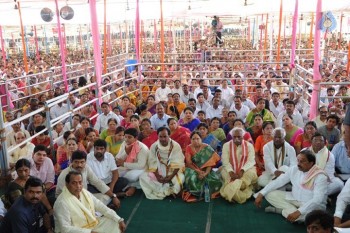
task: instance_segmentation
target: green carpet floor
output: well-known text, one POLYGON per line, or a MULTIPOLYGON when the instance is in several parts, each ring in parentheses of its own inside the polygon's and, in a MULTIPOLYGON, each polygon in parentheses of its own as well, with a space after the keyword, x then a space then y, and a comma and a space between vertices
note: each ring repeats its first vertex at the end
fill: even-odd
POLYGON ((246 203, 241 205, 237 204, 230 204, 221 198, 213 200, 209 203, 202 202, 194 203, 185 203, 180 198, 176 199, 170 198, 160 201, 146 199, 142 192, 138 191, 134 197, 122 199, 121 209, 117 213, 124 218, 127 225, 127 229, 126 233, 207 233, 266 233, 297 233, 306 232, 305 225, 293 224, 286 221, 281 215, 265 213, 263 208, 268 204, 264 201, 265 206, 261 209, 257 209, 253 203, 253 199, 246 203))

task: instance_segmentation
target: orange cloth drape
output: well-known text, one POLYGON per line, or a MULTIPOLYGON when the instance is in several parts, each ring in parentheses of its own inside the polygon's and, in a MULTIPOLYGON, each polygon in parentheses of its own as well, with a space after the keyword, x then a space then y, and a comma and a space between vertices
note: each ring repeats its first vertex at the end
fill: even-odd
POLYGON ((28 73, 29 69, 28 71, 28 66, 26 50, 25 38, 23 25, 21 11, 20 2, 17 2, 18 6, 18 10, 20 19, 21 35, 22 39, 23 57, 24 66, 25 68, 25 72, 28 73))
POLYGON ((281 37, 281 33, 282 23, 283 7, 283 2, 284 1, 280 0, 280 7, 279 22, 279 26, 277 46, 277 59, 276 59, 278 63, 280 60, 280 53, 281 37))

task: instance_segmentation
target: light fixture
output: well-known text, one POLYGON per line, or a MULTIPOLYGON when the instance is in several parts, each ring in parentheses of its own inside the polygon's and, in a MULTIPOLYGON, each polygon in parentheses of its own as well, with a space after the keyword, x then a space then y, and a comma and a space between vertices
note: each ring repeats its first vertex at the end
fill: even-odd
POLYGON ((43 21, 47 22, 51 22, 53 19, 54 14, 53 13, 51 9, 47 8, 43 8, 40 13, 41 17, 43 20, 43 21))
POLYGON ((74 16, 74 10, 69 6, 67 5, 63 7, 60 10, 60 14, 61 18, 63 18, 65 20, 71 20, 74 16))

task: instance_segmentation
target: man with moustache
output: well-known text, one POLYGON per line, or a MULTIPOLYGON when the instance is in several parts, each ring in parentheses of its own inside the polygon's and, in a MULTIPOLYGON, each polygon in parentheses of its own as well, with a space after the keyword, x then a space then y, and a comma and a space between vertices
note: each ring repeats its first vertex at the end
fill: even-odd
MULTIPOLYGON (((123 190, 128 184, 128 180, 123 177, 119 177, 118 169, 113 155, 106 151, 107 145, 106 141, 102 140, 103 139, 99 139, 94 142, 94 151, 89 153, 87 156, 87 163, 97 177, 110 187, 110 190, 117 194, 123 190)), ((88 183, 88 190, 92 193, 99 193, 99 190, 92 185, 88 183)))
POLYGON ((167 196, 176 195, 181 191, 183 185, 184 179, 183 171, 185 166, 184 161, 184 157, 181 146, 176 142, 170 138, 170 130, 166 127, 161 127, 157 129, 158 140, 151 146, 148 161, 148 170, 139 177, 140 184, 143 191, 148 199, 154 199, 159 200, 163 199, 167 196))
POLYGON ((124 219, 119 217, 116 212, 106 207, 103 203, 93 196, 90 192, 83 188, 83 178, 81 173, 74 171, 70 171, 65 178, 66 185, 63 189, 62 193, 58 198, 54 205, 55 215, 55 231, 58 233, 72 232, 77 233, 89 232, 93 233, 102 232, 117 233, 124 232, 126 228, 124 221, 124 219))
POLYGON ((260 209, 264 196, 272 206, 265 207, 265 212, 268 212, 282 214, 289 222, 303 222, 307 214, 313 210, 317 209, 326 210, 327 188, 329 179, 326 173, 316 165, 316 156, 309 150, 302 150, 297 158, 298 162, 297 166, 293 166, 285 173, 281 175, 275 180, 272 181, 255 195, 255 205, 260 209), (290 182, 292 183, 292 192, 277 190, 290 182))
POLYGON ((104 203, 108 204, 112 198, 113 205, 119 208, 120 202, 113 190, 97 177, 91 168, 86 164, 87 156, 85 152, 77 150, 78 151, 73 152, 71 158, 71 162, 70 166, 63 170, 60 174, 57 181, 56 190, 56 198, 61 194, 63 189, 65 185, 65 177, 70 171, 74 171, 82 173, 83 183, 83 187, 87 190, 88 184, 92 185, 100 192, 93 195, 104 203))
POLYGON ((27 181, 24 188, 24 194, 17 199, 5 216, 1 225, 0 226, 0 232, 7 233, 47 233, 53 233, 51 225, 49 216, 45 208, 41 202, 41 200, 44 194, 43 185, 40 179, 34 177, 30 177, 27 181))

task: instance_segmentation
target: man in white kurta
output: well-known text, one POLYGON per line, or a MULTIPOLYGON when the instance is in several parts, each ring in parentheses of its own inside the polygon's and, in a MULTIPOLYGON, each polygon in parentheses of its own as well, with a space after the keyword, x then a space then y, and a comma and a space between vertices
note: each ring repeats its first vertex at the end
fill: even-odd
POLYGON ((125 140, 122 144, 118 153, 116 156, 116 161, 118 166, 119 174, 122 177, 126 178, 129 182, 127 186, 129 188, 129 192, 127 192, 127 195, 133 194, 135 188, 140 188, 139 181, 139 176, 144 172, 146 168, 149 151, 147 146, 141 142, 137 140, 138 134, 138 130, 134 128, 130 128, 125 130, 125 140))
POLYGON ((115 211, 111 210, 89 192, 83 188, 83 179, 81 173, 77 172, 69 172, 65 178, 66 185, 57 199, 54 206, 55 232, 60 233, 81 233, 100 232, 117 233, 124 232, 126 227, 123 219, 118 216, 115 211), (96 214, 98 211, 99 215, 96 214))
MULTIPOLYGON (((34 150, 35 146, 33 143, 29 142, 26 143, 18 147, 10 152, 8 152, 8 160, 10 164, 10 167, 14 167, 14 166, 19 159, 24 158, 28 159, 31 158, 34 150)), ((17 145, 18 145, 27 139, 27 137, 24 132, 20 131, 14 134, 16 145, 14 145, 8 148, 9 150, 17 145)))
POLYGON ((221 196, 230 202, 234 202, 243 203, 250 198, 253 193, 253 186, 257 180, 257 175, 255 165, 255 153, 253 145, 247 141, 243 140, 244 131, 239 128, 234 128, 232 131, 232 135, 233 139, 223 145, 222 156, 222 164, 223 168, 221 172, 224 182, 224 183, 220 191, 221 196))
POLYGON ((344 187, 341 192, 338 196, 337 198, 336 207, 334 215, 334 224, 336 227, 345 228, 349 228, 350 226, 350 222, 349 215, 346 211, 350 203, 350 179, 348 179, 344 187), (346 213, 346 215, 343 214, 346 213))
POLYGON ((300 221, 304 221, 306 214, 316 209, 326 210, 326 205, 328 178, 326 173, 321 169, 315 165, 316 161, 315 155, 310 150, 303 150, 298 156, 298 165, 292 167, 285 173, 281 175, 275 180, 271 182, 263 189, 254 195, 256 196, 255 205, 260 208, 264 196, 273 207, 268 207, 264 210, 267 212, 272 212, 281 214, 291 222, 300 221), (292 190, 291 192, 276 190, 290 182, 292 185, 292 190))
POLYGON ((285 140, 286 131, 282 128, 276 128, 273 132, 273 141, 269 142, 263 147, 264 163, 265 170, 262 174, 258 179, 258 185, 261 187, 265 187, 272 179, 276 178, 287 171, 289 167, 297 165, 297 161, 295 149, 287 142, 285 140))
POLYGON ((331 182, 330 183, 327 188, 327 195, 331 195, 340 192, 344 186, 344 184, 342 180, 337 177, 334 176, 335 170, 335 160, 334 156, 328 149, 325 144, 326 143, 326 139, 320 133, 316 132, 311 141, 312 145, 309 149, 315 154, 316 158, 316 165, 322 169, 326 172, 331 182))
POLYGON ((158 140, 151 146, 148 161, 148 171, 144 172, 139 178, 140 184, 143 191, 148 199, 156 199, 160 200, 165 198, 167 196, 178 194, 181 190, 183 185, 184 179, 183 171, 185 167, 184 160, 184 156, 180 145, 169 137, 170 133, 169 129, 165 127, 162 127, 157 130, 158 136, 158 140))

